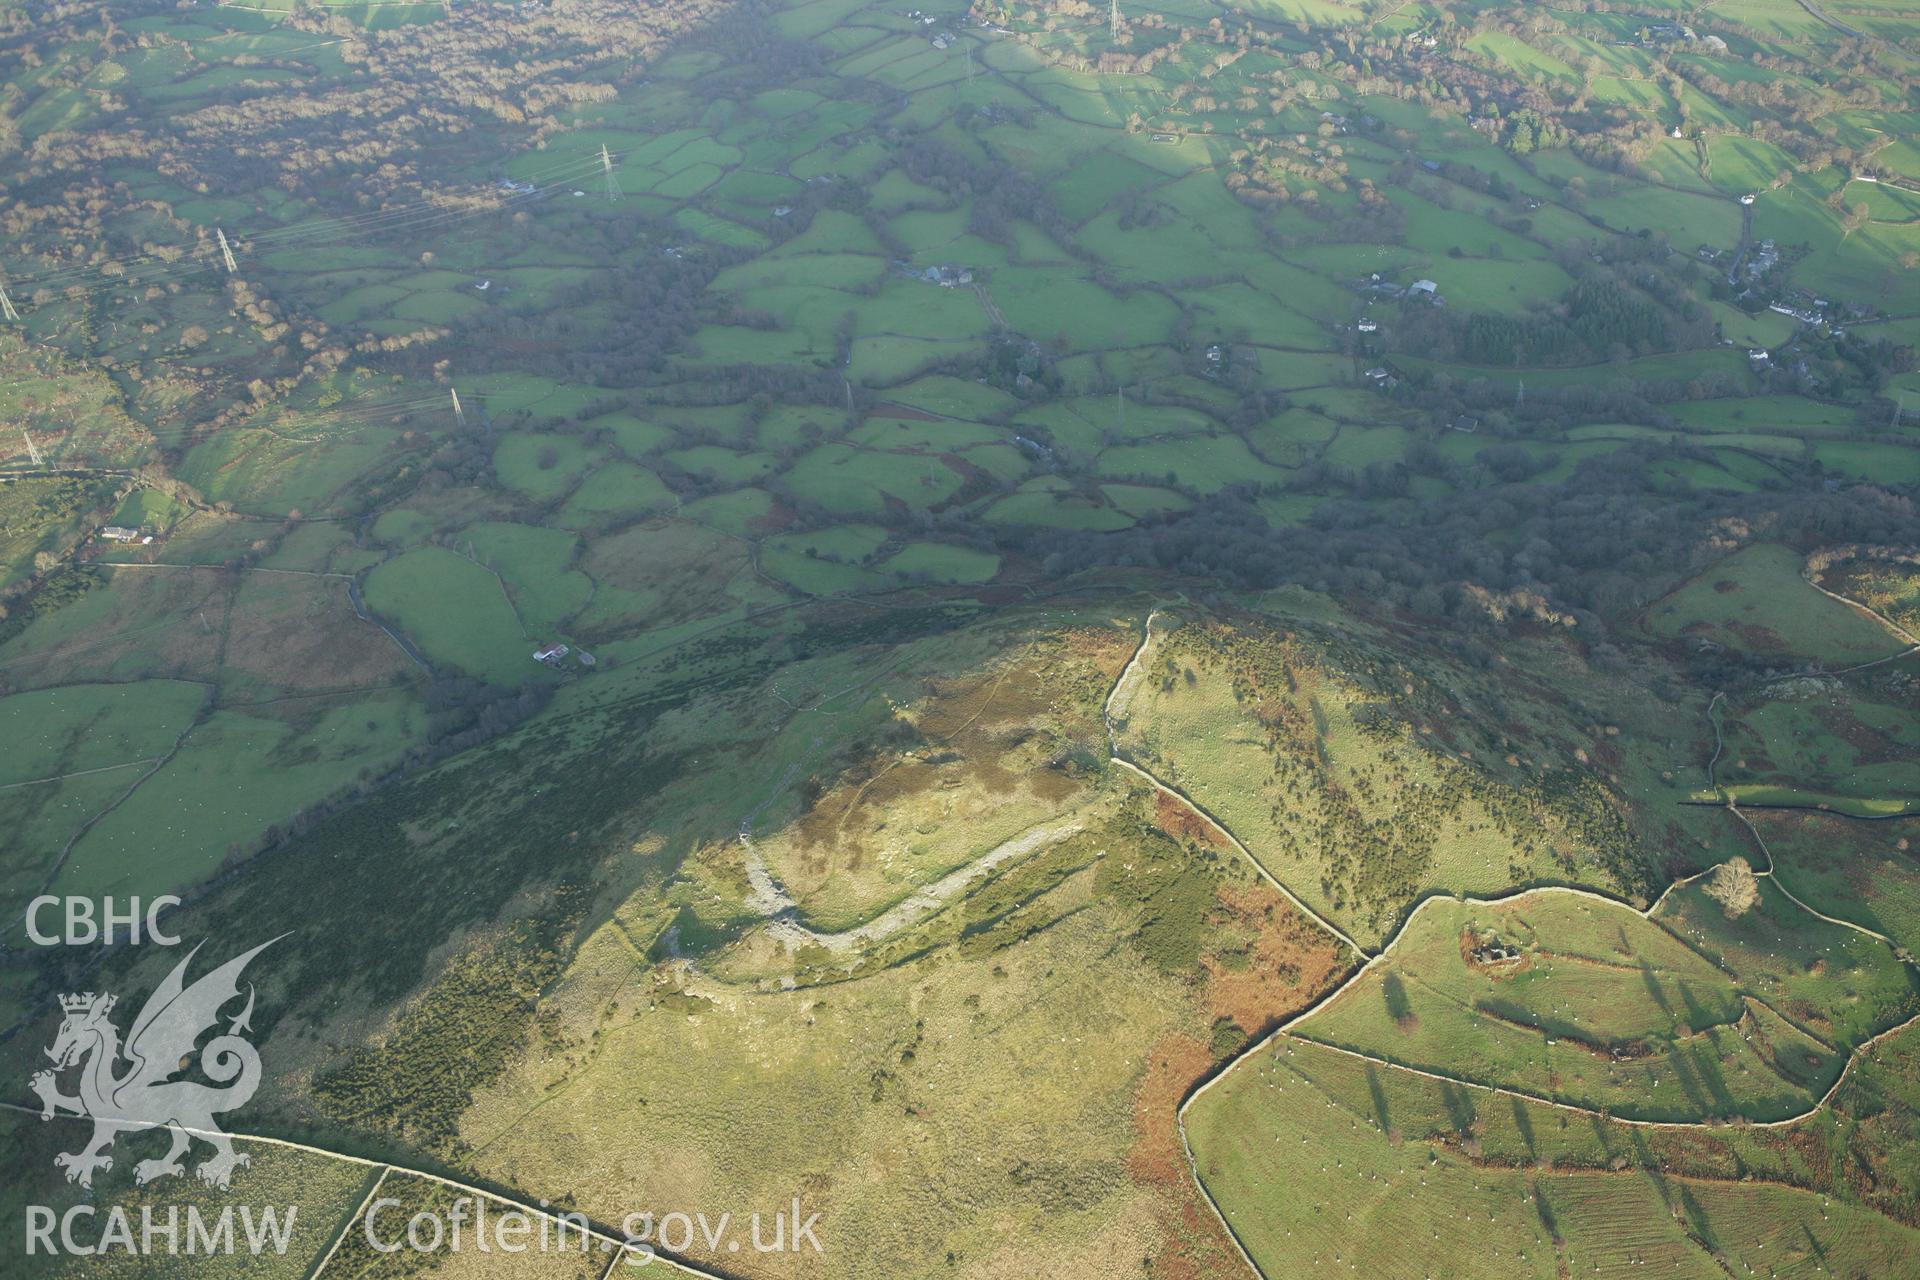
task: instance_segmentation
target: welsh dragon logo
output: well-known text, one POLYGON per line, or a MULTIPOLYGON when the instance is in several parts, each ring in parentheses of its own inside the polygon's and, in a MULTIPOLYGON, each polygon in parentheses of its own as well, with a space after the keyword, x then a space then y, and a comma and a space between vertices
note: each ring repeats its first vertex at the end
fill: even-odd
POLYGON ((258 1052, 240 1033, 249 1032, 255 992, 248 983, 246 1005, 199 1052, 200 1072, 215 1084, 175 1078, 188 1068, 200 1037, 219 1022, 221 1008, 238 997, 240 972, 272 939, 226 963, 187 986, 183 977, 199 946, 185 957, 151 995, 133 1023, 124 1045, 110 1017, 117 999, 113 995, 89 993, 61 996, 64 1017, 52 1047, 45 1052, 55 1065, 32 1076, 31 1087, 43 1101, 42 1120, 64 1112, 93 1119, 93 1136, 80 1151, 54 1157, 69 1181, 91 1188, 94 1173, 113 1167, 108 1150, 121 1132, 166 1126, 173 1144, 164 1157, 142 1160, 134 1168, 139 1184, 186 1172, 182 1160, 195 1136, 212 1144, 216 1153, 195 1167, 196 1176, 211 1186, 227 1189, 234 1170, 251 1162, 215 1124, 213 1116, 245 1105, 262 1078, 258 1052), (78 1067, 78 1093, 71 1096, 60 1092, 59 1075, 78 1067))

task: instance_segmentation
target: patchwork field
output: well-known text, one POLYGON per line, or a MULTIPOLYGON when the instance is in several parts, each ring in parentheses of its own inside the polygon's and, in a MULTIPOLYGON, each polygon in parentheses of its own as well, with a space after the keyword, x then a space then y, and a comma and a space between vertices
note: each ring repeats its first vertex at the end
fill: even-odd
POLYGON ((1910 974, 1885 945, 1807 917, 1763 883, 1760 903, 1731 925, 1697 882, 1667 897, 1652 922, 1611 902, 1548 890, 1493 904, 1433 899, 1414 915, 1384 960, 1289 1032, 1381 1060, 1637 1120, 1787 1119, 1810 1109, 1838 1076, 1847 1048, 1920 1011, 1910 974), (1817 974, 1780 973, 1777 955, 1821 955, 1817 974), (1846 1025, 1835 1025, 1833 1009, 1855 1004, 1846 1025), (1843 990, 1822 989, 1828 973, 1843 990))
MULTIPOLYGON (((17 1083, 45 1068, 67 994, 153 991, 177 958, 157 948, 26 948, 25 900, 179 893, 178 926, 211 957, 272 936, 229 1033, 250 1035, 265 1075, 240 1115, 243 1197, 300 1206, 290 1245, 267 1259, 31 1258, 32 1274, 606 1278, 611 1254, 391 1256, 362 1244, 368 1192, 437 1212, 464 1189, 591 1215, 821 1213, 820 1254, 685 1238, 662 1273, 745 1277, 1906 1276, 1920 1253, 1920 768, 1919 426, 1920 116, 1907 0, 1569 7, 1285 0, 891 6, 868 0, 76 4, 11 7, 0 52, 0 906, 0 1057, 17 1083)), ((5 1113, 1 1210, 212 1203, 198 1179, 136 1183, 141 1133, 88 1190, 53 1164, 79 1122, 5 1113)))
MULTIPOLYGON (((1382 1068, 1308 1041, 1282 1038, 1195 1100, 1186 1115, 1202 1178, 1262 1270, 1332 1268, 1395 1276, 1424 1274, 1413 1253, 1446 1256, 1453 1275, 1480 1276, 1630 1275, 1657 1266, 1665 1274, 1710 1277, 1737 1267, 1835 1267, 1869 1274, 1896 1273, 1916 1245, 1915 1229, 1830 1197, 1826 1184, 1802 1182, 1790 1144, 1717 1135, 1661 1136, 1613 1124, 1572 1122, 1534 1105, 1382 1068), (1302 1187, 1313 1188, 1302 1211, 1278 1211, 1302 1187)), ((1834 1118, 1824 1113, 1804 1123, 1807 1134, 1834 1118)))

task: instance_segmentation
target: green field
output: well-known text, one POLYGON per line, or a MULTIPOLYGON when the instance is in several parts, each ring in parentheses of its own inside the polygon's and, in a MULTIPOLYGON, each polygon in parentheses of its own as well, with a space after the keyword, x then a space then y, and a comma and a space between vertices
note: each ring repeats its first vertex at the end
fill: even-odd
POLYGON ((412 551, 382 563, 367 576, 365 591, 368 608, 390 619, 436 660, 442 660, 478 678, 518 684, 538 671, 528 656, 533 647, 524 633, 522 623, 499 580, 487 568, 449 550, 435 547, 412 551))
POLYGON ((1733 554, 1649 608, 1646 625, 1654 635, 1673 640, 1703 640, 1764 657, 1811 659, 1833 666, 1869 661, 1899 652, 1900 640, 1860 612, 1821 596, 1803 580, 1801 559, 1783 546, 1759 544, 1733 554))
POLYGON ((1813 909, 1882 933, 1910 951, 1920 939, 1920 869, 1909 856, 1919 824, 1911 820, 1867 822, 1809 811, 1753 811, 1749 815, 1767 841, 1778 882, 1813 909))
POLYGON ((186 736, 173 756, 74 845, 55 883, 63 892, 149 895, 188 887, 210 875, 227 856, 250 852, 250 843, 261 832, 396 762, 404 750, 424 734, 418 706, 400 695, 357 700, 332 700, 287 713, 216 712, 186 736))
POLYGON ((1774 1172, 1780 1162, 1733 1138, 1668 1142, 1657 1133, 1567 1122, 1543 1108, 1370 1065, 1312 1042, 1284 1039, 1241 1064, 1193 1103, 1186 1114, 1201 1178, 1258 1264, 1269 1272, 1332 1270, 1405 1275, 1409 1255, 1445 1257, 1450 1275, 1489 1277, 1662 1273, 1695 1277, 1723 1275, 1722 1260, 1743 1267, 1830 1265, 1870 1274, 1892 1274, 1915 1246, 1915 1231, 1864 1208, 1803 1189, 1783 1167, 1777 1183, 1735 1180, 1742 1162, 1774 1172), (1705 1177, 1680 1176, 1691 1165, 1705 1177))
POLYGON ((1920 993, 1912 968, 1897 959, 1892 947, 1857 930, 1821 920, 1797 905, 1768 880, 1761 879, 1758 902, 1735 916, 1707 894, 1708 881, 1695 881, 1671 892, 1654 916, 1722 968, 1737 974, 1747 990, 1823 1041, 1844 1046, 1856 1044, 1920 1012, 1920 993))
MULTIPOLYGON (((1841 1056, 1765 1004, 1748 1002, 1744 986, 1669 933, 1624 906, 1544 891, 1493 905, 1433 899, 1414 915, 1386 957, 1353 985, 1292 1029, 1295 1034, 1382 1060, 1637 1119, 1692 1121, 1740 1116, 1764 1120, 1792 1117, 1811 1107, 1839 1071, 1841 1056)), ((1868 1033, 1899 1019, 1887 1016, 1897 1004, 1864 1014, 1868 1033)), ((1904 993, 1906 975, 1883 949, 1877 955, 1904 993)), ((1694 920, 1681 905, 1674 919, 1694 920)), ((1765 982, 1755 989, 1780 995, 1765 982)))

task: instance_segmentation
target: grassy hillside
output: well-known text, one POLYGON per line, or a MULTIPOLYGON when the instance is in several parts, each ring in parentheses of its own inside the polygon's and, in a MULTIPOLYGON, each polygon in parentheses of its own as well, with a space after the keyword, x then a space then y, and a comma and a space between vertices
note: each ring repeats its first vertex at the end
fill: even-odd
POLYGON ((1668 897, 1652 921, 1612 903, 1548 890, 1489 905, 1434 900, 1415 915, 1386 958, 1291 1032, 1398 1064, 1577 1104, 1626 1118, 1680 1121, 1787 1118, 1810 1109, 1839 1074, 1848 1047, 1920 1011, 1911 977, 1885 944, 1815 920, 1763 885, 1760 904, 1732 922, 1696 882, 1668 897), (1780 954, 1821 957, 1812 973, 1777 964, 1780 954))
POLYGON ((1630 832, 1606 798, 1608 783, 1557 739, 1580 736, 1560 706, 1537 705, 1546 722, 1536 735, 1486 724, 1436 669, 1339 632, 1283 631, 1261 619, 1231 626, 1200 622, 1155 634, 1121 717, 1121 744, 1236 832, 1268 870, 1365 943, 1390 937, 1409 908, 1429 891, 1492 892, 1514 883, 1566 881, 1630 892, 1646 873, 1630 832), (1478 763, 1484 735, 1536 758, 1525 770, 1510 749, 1508 762, 1478 763))
MULTIPOLYGON (((825 1259, 684 1251, 717 1274, 745 1276, 1180 1276, 1286 1275, 1899 1274, 1920 1225, 1916 690, 1920 211, 1912 12, 1885 2, 1550 7, 1483 0, 1190 0, 1178 6, 859 1, 108 5, 12 6, 0 52, 0 887, 0 1054, 23 1081, 44 1063, 60 993, 151 990, 173 960, 155 949, 19 948, 28 898, 183 895, 178 927, 213 952, 289 934, 250 974, 266 1080, 244 1124, 313 1149, 262 1148, 250 1191, 302 1199, 300 1246, 267 1269, 308 1278, 520 1270, 511 1260, 318 1259, 377 1177, 422 1207, 469 1183, 616 1221, 633 1210, 765 1214, 799 1196, 826 1216, 825 1259)), ((68 1121, 0 1129, 25 1202, 76 1202, 50 1160, 68 1121)), ((139 1206, 124 1157, 94 1201, 139 1206)))

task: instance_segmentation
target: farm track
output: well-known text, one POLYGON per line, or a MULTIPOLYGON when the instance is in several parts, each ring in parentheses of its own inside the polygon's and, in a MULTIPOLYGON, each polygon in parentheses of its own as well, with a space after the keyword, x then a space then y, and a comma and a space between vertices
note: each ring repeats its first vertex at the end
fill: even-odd
POLYGON ((70 773, 4 784, 0 784, 0 791, 4 791, 40 785, 120 770, 142 764, 151 764, 161 757, 147 757, 115 764, 70 773))
POLYGON ((153 758, 150 767, 109 804, 82 823, 72 834, 42 881, 39 891, 43 894, 55 883, 74 849, 89 831, 122 806, 146 782, 162 770, 178 753, 191 733, 204 721, 207 713, 205 709, 181 731, 167 752, 161 756, 153 758))
MULTIPOLYGON (((1308 907, 1268 871, 1230 830, 1186 795, 1120 755, 1115 720, 1115 706, 1132 693, 1128 683, 1136 675, 1151 639, 1156 609, 1149 613, 1140 643, 1110 690, 1104 709, 1112 761, 1188 807, 1198 817, 1226 837, 1264 879, 1336 939, 1366 959, 1348 978, 1265 1036, 1221 1063, 1188 1093, 1176 1111, 1176 1129, 1195 1186, 1253 1275, 1265 1277, 1201 1177, 1186 1125, 1186 1112, 1204 1093, 1250 1057, 1278 1043, 1284 1037, 1314 1044, 1382 1067, 1551 1108, 1566 1113, 1637 1128, 1711 1131, 1724 1126, 1706 1122, 1675 1122, 1623 1119, 1589 1108, 1507 1088, 1409 1066, 1300 1035, 1291 1029, 1357 983, 1376 965, 1386 960, 1420 908, 1416 907, 1379 952, 1370 955, 1342 931, 1308 907)), ((487 1199, 558 1226, 564 1224, 561 1216, 521 1199, 518 1194, 499 1191, 398 1162, 373 1159, 307 1143, 265 1135, 234 1132, 234 1139, 341 1161, 378 1171, 374 1185, 305 1280, 318 1280, 385 1179, 395 1172, 433 1182, 447 1188, 487 1199)), ((1861 1061, 1883 1042, 1920 1023, 1920 1013, 1856 1045, 1835 1081, 1817 1102, 1799 1115, 1771 1121, 1747 1122, 1748 1127, 1764 1129, 1784 1128, 1800 1123, 1828 1105, 1861 1061)), ((1651 917, 1672 890, 1707 872, 1672 883, 1650 907, 1640 909, 1621 899, 1591 890, 1554 886, 1517 890, 1512 894, 1491 898, 1463 898, 1457 900, 1492 904, 1534 894, 1572 894, 1651 917)), ((610 1255, 602 1280, 614 1271, 628 1245, 624 1238, 607 1227, 589 1222, 585 1232, 610 1255)), ((682 1274, 712 1280, 736 1280, 729 1272, 707 1269, 662 1253, 653 1259, 682 1274)), ((1714 786, 1714 771, 1723 749, 1723 739, 1716 713, 1724 694, 1716 694, 1707 707, 1715 733, 1715 751, 1707 766, 1708 783, 1714 786)), ((1868 928, 1816 912, 1780 885, 1784 895, 1809 914, 1835 925, 1847 927, 1892 945, 1888 938, 1868 928)), ((1752 823, 1730 801, 1726 807, 1747 826, 1768 863, 1764 874, 1772 876, 1772 855, 1752 823)), ((0 1101, 0 1109, 28 1115, 39 1115, 38 1109, 0 1101)), ((361 612, 356 583, 349 577, 350 595, 362 620, 380 623, 361 612)), ((1881 617, 1888 628, 1920 646, 1907 632, 1881 617)), ((976 862, 949 876, 971 878, 976 862)), ((1834 596, 1845 604, 1874 613, 1857 602, 1834 596)), ((750 818, 741 831, 743 843, 750 837, 750 818)), ((395 640, 413 657, 412 648, 396 635, 395 640)), ((1433 894, 1426 902, 1453 895, 1433 894)))
MULTIPOLYGON (((1141 778, 1159 791, 1176 799, 1220 834, 1249 862, 1264 881, 1279 892, 1300 911, 1360 956, 1369 956, 1370 952, 1329 920, 1309 906, 1274 876, 1224 824, 1188 795, 1122 755, 1118 735, 1118 725, 1125 720, 1125 707, 1116 720, 1115 706, 1129 680, 1134 676, 1151 640, 1153 620, 1159 613, 1155 610, 1148 615, 1141 644, 1116 681, 1103 708, 1103 716, 1109 739, 1111 761, 1141 778)), ((1125 691, 1129 702, 1134 691, 1130 688, 1125 691)))
POLYGON ((1085 829, 1081 823, 1072 820, 1062 823, 1041 824, 1004 841, 978 858, 964 864, 924 888, 916 890, 863 924, 835 933, 820 933, 798 922, 798 904, 773 877, 752 844, 744 823, 740 840, 746 855, 751 905, 767 919, 769 935, 790 949, 816 943, 838 957, 853 952, 856 947, 881 943, 942 910, 977 881, 990 876, 1004 866, 1071 837, 1085 829))
MULTIPOLYGON (((753 823, 785 792, 806 760, 821 743, 817 736, 803 759, 788 766, 767 796, 741 820, 738 836, 749 876, 749 904, 768 921, 769 935, 790 949, 816 943, 835 955, 846 955, 859 945, 883 942, 944 909, 950 901, 1005 865, 1078 834, 1085 826, 1077 820, 1037 824, 890 905, 870 920, 838 932, 820 933, 799 922, 799 905, 772 874, 752 841, 753 823)), ((814 711, 824 715, 839 714, 821 710, 828 703, 871 686, 899 665, 896 661, 844 688, 821 696, 810 708, 800 708, 775 689, 772 696, 795 712, 814 711)), ((992 693, 972 717, 942 740, 948 743, 976 721, 991 703, 992 693)), ((849 814, 868 790, 891 770, 890 766, 865 784, 848 807, 849 814)), ((994 686, 994 693, 1007 676, 1004 670, 994 686)))
MULTIPOLYGON (((1206 813, 1196 802, 1176 789, 1161 782, 1146 770, 1126 760, 1121 758, 1116 740, 1112 754, 1113 762, 1150 783, 1161 792, 1177 798, 1202 818, 1213 828, 1217 830, 1242 853, 1247 855, 1258 873, 1291 901, 1300 909, 1325 927, 1335 936, 1351 945, 1356 953, 1365 957, 1367 953, 1333 925, 1306 907, 1288 889, 1269 873, 1266 869, 1227 828, 1210 814, 1206 813)), ((389 636, 417 663, 424 667, 426 663, 407 641, 395 633, 383 623, 374 618, 369 618, 360 608, 357 589, 352 591, 353 600, 356 611, 363 620, 374 622, 388 632, 389 636)), ((1820 11, 1810 0, 1798 0, 1801 6, 1810 14, 1841 31, 1858 35, 1849 28, 1843 27, 1820 11)), ((380 1171, 374 1185, 373 1189, 369 1190, 366 1201, 362 1205, 362 1209, 378 1192, 379 1185, 396 1166, 389 1164, 380 1164, 376 1162, 365 1162, 371 1167, 377 1167, 380 1171)), ((1730 800, 1726 807, 1752 830, 1756 842, 1765 850, 1765 844, 1761 839, 1758 831, 1753 829, 1753 825, 1746 817, 1730 800)), ((341 1237, 335 1240, 333 1246, 317 1267, 311 1272, 311 1276, 318 1277, 325 1268, 345 1236, 344 1230, 341 1237)), ((988 70, 1004 83, 1015 83, 1016 79, 989 68, 988 70)), ((1144 653, 1147 641, 1143 639, 1140 649, 1135 652, 1135 659, 1140 658, 1144 653)), ((1720 753, 1718 728, 1716 724, 1716 738, 1715 755, 1716 761, 1720 753)), ((408 8, 415 0, 402 0, 403 2, 390 7, 408 8)), ((1044 104, 1056 114, 1060 114, 1063 119, 1067 118, 1055 107, 1050 104, 1044 104)), ((716 625, 716 629, 727 626, 736 625, 736 620, 730 620, 726 623, 716 625)), ((1664 901, 1665 893, 1649 910, 1649 913, 1658 908, 1660 902, 1664 901)), ((617 1264, 618 1260, 617 1255, 614 1260, 609 1263, 609 1273, 617 1264)), ((233 5, 233 0, 217 0, 221 5, 233 5)), ((1211 1205, 1212 1198, 1202 1185, 1202 1191, 1211 1205)), ((1252 1263, 1251 1258, 1247 1258, 1248 1263, 1256 1273, 1260 1269, 1252 1263)), ((700 1272, 692 1268, 681 1268, 694 1274, 709 1274, 700 1272)), ((1878 660, 1882 662, 1892 661, 1903 655, 1895 655, 1891 658, 1878 660)), ((458 1186, 463 1184, 453 1183, 445 1179, 438 1179, 452 1186, 458 1186)), ((1767 851, 1769 871, 1772 865, 1770 851, 1767 851)), ((1382 952, 1391 948, 1393 940, 1389 940, 1382 952)), ((1183 1146, 1185 1142, 1184 1124, 1181 1124, 1183 1146)), ((985 300, 983 294, 983 305, 991 308, 991 303, 985 300)), ((377 2, 367 7, 384 7, 377 2)), ((1669 885, 1666 892, 1671 892, 1673 885, 1669 885)), ((1192 1159, 1191 1149, 1188 1153, 1190 1163, 1192 1159)), ((1034 96, 1034 101, 1039 102, 1044 101, 1034 96)), ((1913 653, 1916 649, 1909 649, 1905 653, 1913 653)), ((350 1219, 347 1230, 351 1229, 352 1224, 350 1219)), ((243 5, 235 5, 232 7, 251 7, 243 5)), ((1114 693, 1118 694, 1119 690, 1117 684, 1114 693)), ((1712 766, 1708 768, 1710 780, 1712 766)), ((342 1156, 339 1158, 352 1159, 352 1157, 342 1156)), ((322 1152, 322 1154, 339 1154, 337 1153, 322 1152)), ((273 1141, 269 1139, 258 1139, 262 1141, 273 1141)), ((1743 245, 1746 238, 1743 231, 1743 245)), ((1151 618, 1149 618, 1149 630, 1151 626, 1151 618)), ((1129 670, 1134 665, 1130 661, 1129 670)), ((1750 213, 1746 215, 1750 222, 1750 213)), ((1397 5, 1393 13, 1398 11, 1397 5)), ((1231 1228, 1227 1229, 1231 1236, 1231 1228)), ((1793 899, 1797 904, 1799 899, 1793 899)), ((1826 920, 1831 917, 1821 917, 1826 920)), ((1215 1212, 1219 1213, 1216 1205, 1215 1212)), ((749 613, 748 617, 755 616, 749 613)), ((1184 1103, 1181 1109, 1184 1112, 1184 1103)), ((1125 678, 1125 672, 1121 679, 1125 678)), ((1718 695, 1714 701, 1718 701, 1718 695)), ((1675 883, 1687 883, 1683 881, 1675 883)), ((313 1148, 307 1150, 319 1150, 313 1148)), ((1870 666, 1875 664, 1864 664, 1870 666)), ((1223 1226, 1225 1221, 1223 1216, 1223 1226)))
MULTIPOLYGON (((158 561, 138 562, 95 561, 96 565, 117 569, 135 570, 144 569, 169 569, 225 572, 233 572, 224 565, 158 561)), ((244 566, 238 571, 245 572, 311 577, 351 581, 351 575, 334 572, 290 569, 260 566, 244 566)))
POLYGON ((1848 37, 1864 40, 1870 40, 1873 38, 1865 33, 1845 25, 1830 16, 1811 0, 1798 0, 1800 7, 1818 21, 1848 37))
POLYGON ((998 329, 1004 330, 1009 327, 1003 312, 991 297, 985 285, 977 283, 971 287, 991 325, 998 329))
MULTIPOLYGON (((227 1135, 239 1142, 251 1142, 336 1160, 378 1171, 376 1182, 312 1270, 305 1273, 305 1280, 321 1280, 322 1274, 385 1179, 393 1172, 420 1178, 460 1192, 483 1197, 508 1208, 518 1210, 561 1227, 563 1217, 531 1203, 520 1193, 495 1190, 395 1161, 374 1159, 290 1139, 232 1131, 227 1135)), ((625 1238, 609 1227, 589 1222, 586 1232, 610 1254, 606 1268, 597 1273, 599 1280, 610 1277, 628 1251, 625 1238)), ((652 1261, 701 1280, 742 1280, 738 1273, 703 1267, 655 1249, 652 1261)), ((742 822, 741 839, 749 844, 752 821, 778 798, 800 766, 790 765, 772 792, 742 822)), ((868 686, 887 672, 886 667, 849 686, 826 695, 811 708, 794 707, 794 711, 817 710, 828 702, 868 686)), ((954 872, 947 878, 962 880, 955 890, 982 873, 980 865, 995 855, 991 854, 954 872)), ((26 1115, 40 1115, 38 1108, 0 1101, 0 1109, 26 1115)), ((1038 830, 1048 844, 1071 835, 1080 828, 1072 826, 1067 831, 1038 830)), ((1030 831, 996 848, 994 854, 1034 837, 1036 831, 1030 831)), ((792 607, 785 603, 760 613, 792 607)), ((197 1136, 207 1136, 202 1130, 188 1129, 197 1136)), ((792 708, 793 704, 783 697, 779 699, 792 708)))

